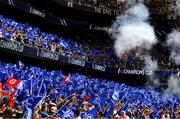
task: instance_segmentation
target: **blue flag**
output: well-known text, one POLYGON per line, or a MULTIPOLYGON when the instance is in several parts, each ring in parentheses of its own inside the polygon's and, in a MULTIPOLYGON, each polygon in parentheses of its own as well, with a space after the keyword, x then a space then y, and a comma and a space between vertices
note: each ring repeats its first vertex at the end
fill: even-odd
POLYGON ((70 106, 66 106, 60 110, 59 111, 57 114, 59 116, 69 119, 75 119, 74 113, 75 109, 74 109, 70 106))
POLYGON ((86 112, 81 112, 80 115, 81 113, 81 118, 84 119, 95 119, 96 117, 96 112, 97 112, 96 108, 95 108, 91 110, 86 112))
POLYGON ((25 107, 24 110, 24 117, 22 118, 27 119, 32 119, 32 114, 33 114, 31 109, 27 107, 25 107))

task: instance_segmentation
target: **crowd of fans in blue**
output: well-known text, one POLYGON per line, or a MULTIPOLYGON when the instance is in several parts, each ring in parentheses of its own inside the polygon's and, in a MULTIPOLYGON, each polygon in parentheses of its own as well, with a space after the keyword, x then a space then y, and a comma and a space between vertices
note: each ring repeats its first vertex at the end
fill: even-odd
MULTIPOLYGON (((143 59, 138 56, 143 56, 143 54, 147 54, 153 56, 151 57, 155 57, 156 54, 149 51, 144 50, 140 52, 131 51, 124 54, 123 55, 121 59, 117 58, 115 55, 113 47, 111 45, 106 47, 102 46, 99 46, 95 44, 94 45, 75 41, 52 34, 49 34, 42 31, 38 28, 32 26, 27 23, 19 23, 11 19, 6 18, 2 16, 0 16, 0 38, 3 39, 11 41, 16 41, 21 43, 24 45, 51 50, 51 51, 59 53, 61 55, 85 61, 87 61, 94 64, 112 68, 120 68, 118 67, 124 68, 139 69, 145 66, 143 59)), ((168 57, 162 57, 158 59, 162 59, 158 61, 158 66, 163 67, 171 67, 174 63, 170 61, 168 57)))
MULTIPOLYGON (((0 116, 4 118, 32 118, 36 119, 45 118, 50 118, 55 119, 59 117, 62 118, 75 119, 88 118, 95 119, 93 118, 102 119, 106 118, 125 119, 147 119, 151 118, 156 119, 171 119, 169 118, 180 119, 180 96, 170 93, 164 92, 164 93, 155 91, 153 88, 143 88, 131 87, 127 85, 114 82, 103 79, 92 78, 79 74, 70 74, 66 75, 61 71, 49 71, 36 67, 31 66, 27 67, 20 61, 16 64, 6 63, 1 63, 0 68, 0 76, 1 82, 0 105, 1 107, 0 116), (13 77, 14 83, 14 87, 7 85, 8 77, 13 77), (13 95, 14 103, 11 99, 11 102, 10 101, 12 95, 13 95), (16 93, 11 94, 14 90, 16 93), (3 93, 3 91, 7 91, 7 93, 3 93), (16 84, 17 80, 20 82, 16 84)), ((9 81, 11 85, 13 81, 9 81)))
MULTIPOLYGON (((31 119, 29 118, 38 119, 42 118, 51 119, 55 119, 59 118, 66 119, 82 119, 86 118, 93 119, 95 118, 100 119, 151 119, 149 118, 158 119, 180 119, 180 96, 178 95, 167 92, 158 92, 153 88, 147 88, 133 87, 104 79, 92 78, 79 74, 70 74, 66 75, 61 71, 46 71, 48 70, 32 66, 26 67, 21 61, 16 64, 6 63, 1 62, 0 67, 0 118, 20 118, 31 119)), ((118 60, 114 54, 112 47, 91 46, 85 43, 81 43, 52 34, 45 33, 38 28, 31 26, 27 23, 19 23, 11 19, 0 16, 0 39, 18 42, 31 47, 35 47, 50 50, 53 52, 57 52, 61 55, 71 57, 90 62, 99 65, 116 68, 120 66, 125 68, 128 67, 144 67, 144 63, 142 59, 139 58, 137 53, 132 51, 124 54, 122 59, 118 60)), ((114 5, 125 5, 119 1, 111 0, 113 7, 107 2, 107 8, 120 7, 114 5)), ((90 5, 99 3, 102 8, 104 4, 96 0, 90 1, 90 5)), ((159 65, 167 65, 160 61, 159 60, 159 65)), ((146 53, 151 54, 150 52, 146 51, 146 53)), ((76 2, 83 1, 79 0, 76 2)))

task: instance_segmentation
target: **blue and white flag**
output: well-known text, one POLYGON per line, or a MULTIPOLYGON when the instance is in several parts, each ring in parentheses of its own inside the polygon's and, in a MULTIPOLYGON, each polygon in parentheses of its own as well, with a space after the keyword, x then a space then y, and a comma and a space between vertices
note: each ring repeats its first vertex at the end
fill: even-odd
POLYGON ((59 111, 57 115, 61 117, 63 117, 67 119, 75 119, 74 111, 75 111, 72 107, 68 106, 65 106, 64 108, 59 111))
POLYGON ((26 119, 32 119, 32 114, 33 114, 31 109, 27 107, 25 107, 24 110, 24 114, 23 118, 26 119))

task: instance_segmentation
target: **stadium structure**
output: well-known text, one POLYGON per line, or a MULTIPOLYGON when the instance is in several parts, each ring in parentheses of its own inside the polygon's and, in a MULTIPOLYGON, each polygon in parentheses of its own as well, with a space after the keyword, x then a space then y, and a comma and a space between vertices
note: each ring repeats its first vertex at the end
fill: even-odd
POLYGON ((0 0, 0 118, 6 119, 11 118, 39 119, 43 118, 48 119, 148 119, 180 119, 180 11, 180 0, 0 0))

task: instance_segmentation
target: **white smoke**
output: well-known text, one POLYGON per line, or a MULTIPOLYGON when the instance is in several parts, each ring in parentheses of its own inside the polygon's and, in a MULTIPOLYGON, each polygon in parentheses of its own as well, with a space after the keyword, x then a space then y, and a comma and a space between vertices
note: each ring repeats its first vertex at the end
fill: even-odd
MULTIPOLYGON (((177 30, 173 30, 172 33, 169 34, 167 38, 167 44, 171 49, 171 53, 170 58, 178 65, 180 65, 180 31, 176 29, 177 30)), ((180 95, 180 76, 178 76, 179 75, 179 71, 178 74, 176 77, 175 75, 171 75, 169 79, 168 80, 168 89, 166 89, 170 92, 172 92, 180 95)), ((177 14, 179 14, 180 16, 180 0, 176 0, 176 8, 177 14)))
POLYGON ((143 3, 144 0, 117 0, 117 2, 123 2, 129 5, 135 5, 137 3, 143 3))
POLYGON ((158 68, 158 64, 156 60, 152 60, 150 56, 146 56, 145 59, 145 70, 152 71, 156 71, 158 68))
POLYGON ((167 44, 172 50, 171 54, 171 58, 178 66, 180 63, 180 31, 176 30, 173 31, 173 32, 168 35, 167 44))
POLYGON ((169 78, 168 83, 168 87, 167 91, 170 92, 172 92, 176 94, 180 94, 180 78, 177 76, 173 75, 169 78))
POLYGON ((145 65, 144 68, 146 69, 144 70, 151 71, 153 72, 153 74, 148 76, 148 80, 147 84, 150 85, 154 87, 158 87, 160 84, 159 79, 157 78, 160 78, 156 76, 158 75, 154 72, 156 71, 158 70, 158 64, 157 60, 152 60, 151 56, 145 56, 145 60, 144 58, 145 62, 144 61, 145 65))
MULTIPOLYGON (((171 49, 171 53, 170 58, 173 59, 171 60, 177 64, 175 65, 180 65, 180 31, 178 30, 173 30, 172 33, 169 34, 167 38, 167 44, 170 48, 171 49)), ((180 80, 179 76, 171 75, 169 79, 168 80, 168 87, 167 91, 172 92, 178 94, 180 94, 180 80)))
POLYGON ((111 28, 110 27, 109 32, 114 39, 115 39, 115 43, 114 46, 116 55, 120 58, 126 52, 136 48, 140 48, 149 50, 152 46, 152 45, 156 43, 157 41, 155 34, 154 29, 149 23, 148 21, 149 13, 148 9, 141 3, 139 3, 125 12, 125 14, 121 16, 118 16, 116 20, 113 24, 111 28))
POLYGON ((180 0, 177 0, 176 3, 176 10, 179 15, 180 15, 180 0))
POLYGON ((148 83, 154 86, 155 87, 160 85, 159 81, 154 71, 156 71, 158 68, 158 64, 156 60, 153 60, 149 53, 140 53, 143 52, 146 50, 150 50, 151 49, 153 45, 157 43, 157 40, 154 29, 150 24, 148 21, 149 13, 148 9, 142 3, 138 3, 140 4, 137 4, 133 7, 126 11, 124 15, 120 16, 117 17, 116 20, 113 24, 109 32, 115 40, 114 47, 116 55, 120 58, 121 58, 123 54, 132 50, 136 50, 136 52, 142 61, 143 59, 144 61, 144 65, 145 63, 144 70, 152 71, 154 73, 153 74, 149 76, 148 83))

